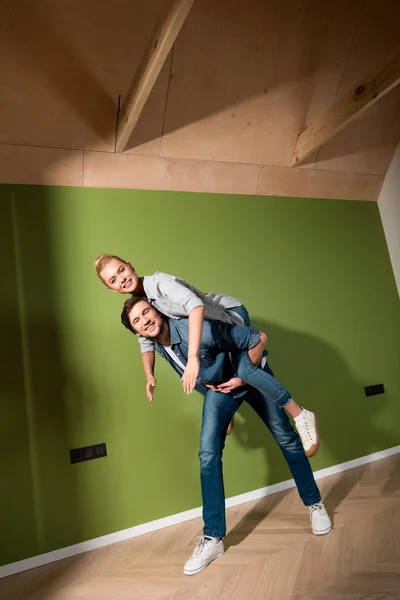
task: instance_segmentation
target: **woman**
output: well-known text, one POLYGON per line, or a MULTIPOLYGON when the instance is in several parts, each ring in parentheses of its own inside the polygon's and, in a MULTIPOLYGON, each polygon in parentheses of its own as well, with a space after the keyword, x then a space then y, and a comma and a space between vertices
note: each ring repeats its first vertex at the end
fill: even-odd
MULTIPOLYGON (((162 313, 171 318, 189 318, 189 348, 187 364, 182 377, 184 391, 188 394, 193 391, 199 372, 199 352, 204 319, 217 320, 232 324, 250 325, 249 317, 246 309, 241 302, 230 296, 202 292, 180 279, 165 273, 157 272, 151 276, 139 277, 130 263, 115 255, 101 254, 96 259, 95 266, 98 276, 107 288, 117 293, 132 295, 145 298, 162 313)), ((238 377, 214 387, 215 391, 228 393, 246 382, 268 396, 271 386, 281 393, 276 401, 279 406, 284 409, 293 417, 307 456, 314 456, 319 447, 319 437, 315 414, 299 406, 288 394, 284 387, 271 375, 253 365, 244 352, 232 354, 232 361, 235 365, 238 377)), ((153 341, 140 337, 142 361, 147 381, 146 388, 146 396, 151 402, 156 383, 154 376, 155 355, 153 341)), ((227 434, 232 432, 233 420, 228 427, 227 434)))

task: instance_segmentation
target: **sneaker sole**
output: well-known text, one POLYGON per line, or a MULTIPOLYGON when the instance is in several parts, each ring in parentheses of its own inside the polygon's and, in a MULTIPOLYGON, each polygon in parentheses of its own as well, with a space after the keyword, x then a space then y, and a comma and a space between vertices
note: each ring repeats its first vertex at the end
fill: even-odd
POLYGON ((325 530, 319 531, 312 529, 312 532, 316 535, 325 535, 329 533, 332 529, 332 526, 331 526, 325 530))
POLYGON ((184 569, 183 572, 184 574, 189 576, 194 575, 200 572, 206 568, 212 561, 221 556, 224 554, 225 550, 223 550, 218 554, 210 559, 206 564, 201 567, 200 567, 197 569, 192 571, 188 571, 184 569))
POLYGON ((313 457, 316 454, 319 449, 320 445, 320 440, 317 417, 315 413, 314 414, 313 412, 315 421, 316 439, 316 443, 312 445, 310 449, 306 450, 305 451, 305 455, 309 458, 313 457))

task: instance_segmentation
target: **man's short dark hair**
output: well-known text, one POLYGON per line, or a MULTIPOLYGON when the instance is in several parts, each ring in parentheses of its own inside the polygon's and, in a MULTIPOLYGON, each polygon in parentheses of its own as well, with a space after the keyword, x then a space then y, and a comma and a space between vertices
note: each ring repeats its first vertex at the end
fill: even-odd
POLYGON ((138 334, 136 330, 132 327, 129 317, 129 314, 132 309, 138 302, 143 301, 148 302, 146 298, 135 296, 131 296, 125 301, 121 315, 121 323, 130 331, 136 335, 138 334))

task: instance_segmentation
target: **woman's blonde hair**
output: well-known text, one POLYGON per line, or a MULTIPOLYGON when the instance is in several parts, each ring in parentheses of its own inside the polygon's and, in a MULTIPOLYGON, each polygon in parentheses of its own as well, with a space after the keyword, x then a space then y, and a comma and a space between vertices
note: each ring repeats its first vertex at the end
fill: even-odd
POLYGON ((107 285, 101 277, 100 273, 106 266, 109 262, 115 259, 125 264, 130 264, 119 256, 105 253, 101 253, 96 259, 94 263, 97 274, 101 281, 108 287, 107 285))

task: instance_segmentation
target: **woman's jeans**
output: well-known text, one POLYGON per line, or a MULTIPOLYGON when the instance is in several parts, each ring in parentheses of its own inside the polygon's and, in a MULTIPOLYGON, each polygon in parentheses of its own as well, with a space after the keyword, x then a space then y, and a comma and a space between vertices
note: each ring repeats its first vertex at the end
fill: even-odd
MULTIPOLYGON (((292 399, 291 395, 282 384, 274 378, 270 369, 266 371, 253 364, 250 359, 247 352, 244 351, 240 352, 231 352, 231 360, 237 376, 254 388, 258 390, 272 402, 276 403, 281 409, 292 399)), ((246 308, 243 305, 230 309, 242 318, 245 326, 250 326, 250 319, 246 308)))

